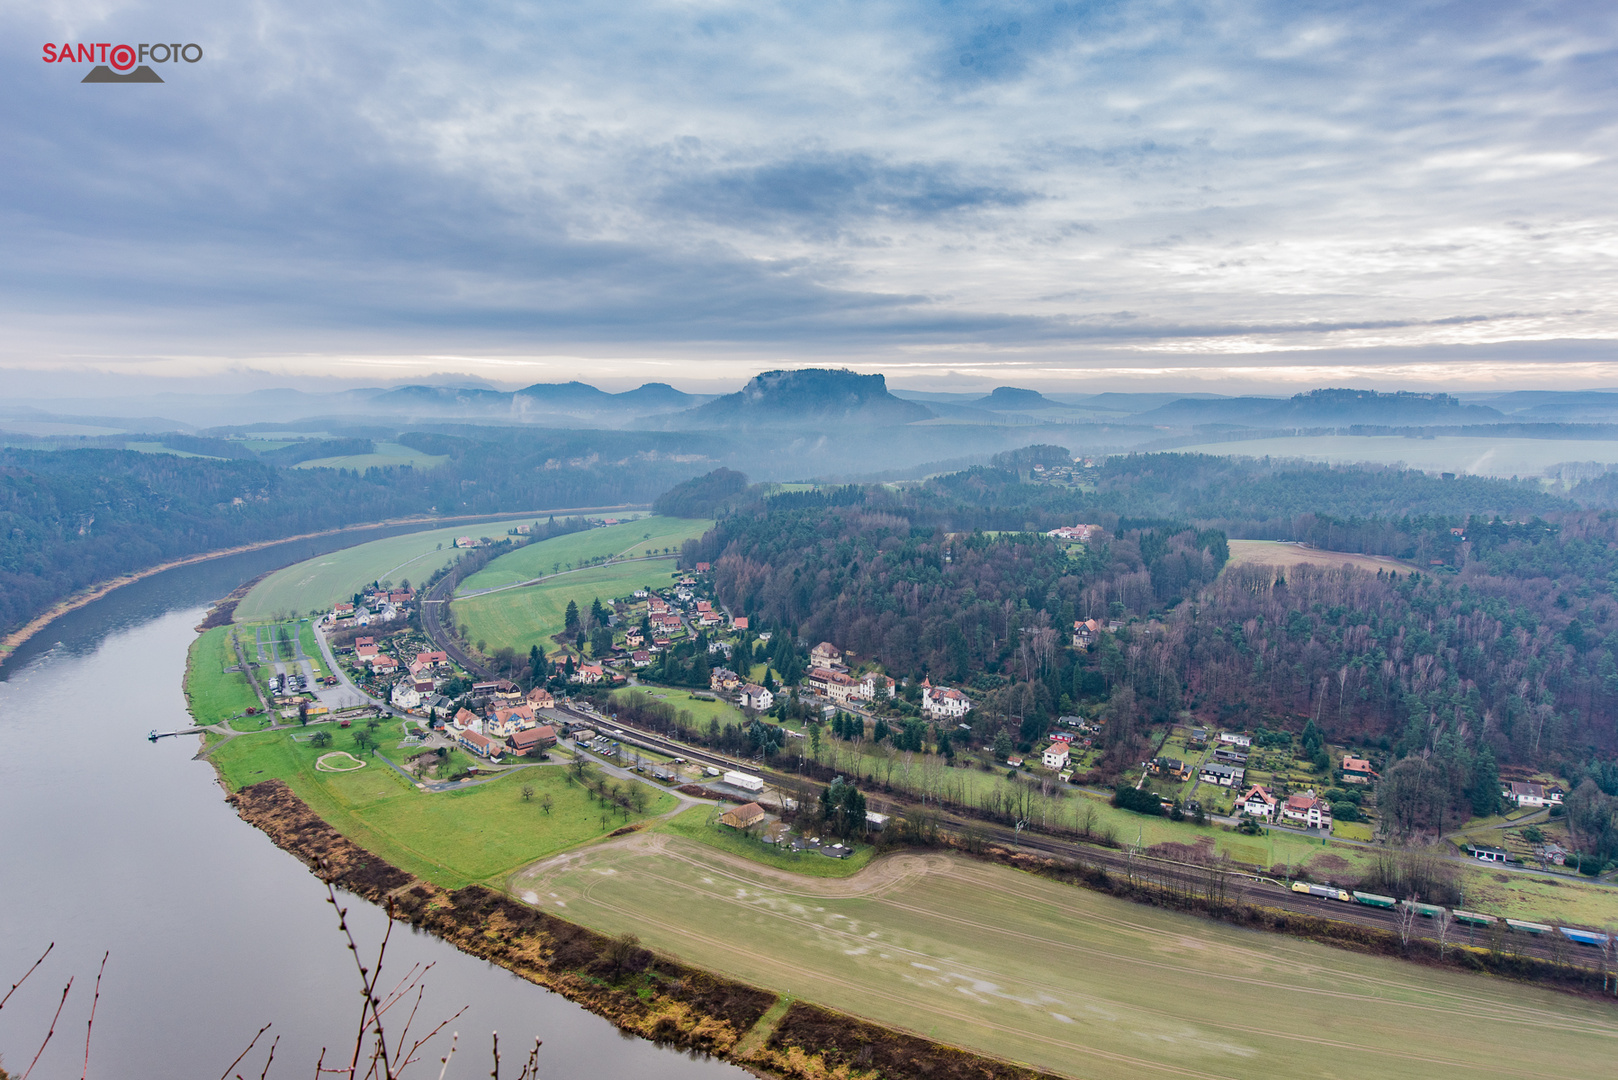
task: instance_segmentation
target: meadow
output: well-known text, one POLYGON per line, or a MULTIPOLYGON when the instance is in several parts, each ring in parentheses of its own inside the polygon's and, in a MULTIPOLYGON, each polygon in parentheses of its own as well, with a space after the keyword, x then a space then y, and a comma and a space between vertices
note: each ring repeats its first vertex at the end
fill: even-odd
POLYGON ((1337 464, 1365 462, 1386 465, 1400 464, 1428 472, 1445 471, 1502 478, 1539 476, 1550 466, 1566 462, 1618 463, 1618 441, 1438 436, 1432 439, 1408 438, 1400 436, 1313 436, 1245 440, 1180 447, 1174 452, 1234 456, 1296 458, 1337 464))
POLYGON ((717 823, 721 808, 710 806, 695 806, 656 827, 656 831, 679 837, 766 866, 803 876, 822 878, 840 878, 852 876, 869 864, 874 854, 874 848, 862 845, 848 859, 834 859, 815 852, 795 852, 788 846, 767 845, 754 837, 717 823))
POLYGON ((248 678, 240 673, 223 671, 226 666, 236 666, 237 658, 228 640, 232 627, 216 627, 201 634, 189 650, 184 685, 191 713, 198 724, 205 725, 219 723, 240 715, 248 708, 258 706, 259 702, 248 678))
POLYGON ((1438 971, 1234 928, 1137 905, 1003 868, 938 854, 888 856, 847 879, 813 880, 747 865, 672 834, 629 837, 544 864, 513 879, 520 896, 606 934, 633 932, 647 945, 754 984, 1056 1073, 1102 1080, 1160 1074, 1239 1080, 1258 1075, 1425 1080, 1434 1076, 1515 1077, 1531 1059, 1535 1069, 1565 1076, 1604 1076, 1618 1043, 1611 1006, 1485 977, 1438 971))
POLYGON ((1286 568, 1305 564, 1337 568, 1345 564, 1374 573, 1380 570, 1391 570, 1402 574, 1421 569, 1415 565, 1389 557, 1327 551, 1289 542, 1254 540, 1230 540, 1229 545, 1229 560, 1226 566, 1241 565, 1271 565, 1286 568))
MULTIPOLYGON (((282 779, 324 820, 356 843, 410 873, 452 889, 476 882, 494 883, 535 860, 595 839, 645 814, 626 817, 616 807, 604 808, 560 763, 524 768, 489 782, 449 792, 424 793, 353 741, 362 729, 320 725, 316 728, 242 735, 215 749, 211 759, 231 790, 272 778, 282 779), (338 773, 317 770, 315 763, 321 756, 345 750, 367 763, 365 768, 338 773), (307 738, 316 729, 332 735, 331 745, 317 748, 307 738), (534 788, 532 800, 521 797, 524 785, 534 788), (543 804, 548 794, 552 803, 548 813, 543 804)), ((678 804, 673 795, 653 794, 647 805, 647 815, 666 813, 678 804)), ((388 746, 396 747, 400 732, 385 726, 380 733, 388 746)))
POLYGON ((594 597, 604 602, 644 587, 662 587, 669 584, 677 562, 672 556, 648 561, 614 563, 563 574, 539 584, 454 600, 452 607, 454 621, 467 627, 467 641, 486 643, 483 652, 508 645, 523 654, 536 645, 549 654, 556 647, 551 637, 563 629, 566 605, 571 599, 586 611, 594 597))
POLYGON ((343 468, 361 471, 373 467, 409 466, 426 469, 433 468, 449 459, 444 456, 429 455, 398 443, 379 442, 374 444, 374 452, 368 454, 346 455, 314 459, 299 463, 294 468, 343 468))
POLYGON ((416 582, 426 580, 434 572, 454 561, 460 553, 452 546, 458 536, 501 538, 513 527, 533 524, 533 516, 433 529, 381 539, 322 555, 274 572, 252 589, 236 608, 237 621, 261 621, 290 613, 302 615, 312 611, 327 611, 335 601, 351 599, 354 593, 373 581, 384 580, 397 584, 406 579, 416 582))
POLYGON ((581 566, 593 559, 609 557, 644 557, 648 554, 678 554, 685 540, 699 537, 713 525, 712 521, 651 516, 611 526, 561 536, 531 544, 495 560, 459 585, 457 592, 463 594, 519 583, 581 566))

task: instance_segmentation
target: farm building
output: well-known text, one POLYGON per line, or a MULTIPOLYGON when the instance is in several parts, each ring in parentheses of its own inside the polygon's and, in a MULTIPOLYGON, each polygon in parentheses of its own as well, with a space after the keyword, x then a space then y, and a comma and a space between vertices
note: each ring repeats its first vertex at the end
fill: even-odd
POLYGON ((765 811, 756 803, 749 803, 724 812, 720 817, 720 822, 731 828, 744 829, 756 824, 765 818, 765 811))

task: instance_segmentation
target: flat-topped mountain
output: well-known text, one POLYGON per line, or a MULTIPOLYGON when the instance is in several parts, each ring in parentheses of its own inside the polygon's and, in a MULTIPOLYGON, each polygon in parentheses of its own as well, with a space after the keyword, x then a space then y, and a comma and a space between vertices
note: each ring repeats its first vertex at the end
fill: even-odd
POLYGON ((770 424, 864 422, 899 424, 932 418, 934 413, 920 403, 902 400, 889 393, 883 375, 862 375, 844 369, 802 369, 765 372, 752 379, 741 391, 720 398, 680 415, 683 426, 770 424))
POLYGON ((1028 389, 1003 386, 996 388, 988 395, 971 403, 977 407, 997 411, 1026 411, 1047 409, 1060 406, 1036 391, 1028 389))

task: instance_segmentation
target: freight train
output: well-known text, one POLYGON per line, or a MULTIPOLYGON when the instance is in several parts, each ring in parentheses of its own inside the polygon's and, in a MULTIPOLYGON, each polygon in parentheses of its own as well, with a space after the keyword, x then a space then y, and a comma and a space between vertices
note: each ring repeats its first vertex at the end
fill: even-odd
MULTIPOLYGON (((1535 935, 1559 932, 1571 942, 1596 948, 1607 948, 1609 941, 1607 934, 1561 926, 1555 926, 1515 919, 1499 919, 1495 916, 1456 909, 1452 909, 1449 914, 1458 922, 1473 926, 1489 926, 1502 922, 1509 930, 1535 935)), ((1320 898, 1390 910, 1408 906, 1418 915, 1429 918, 1435 918, 1447 910, 1441 906, 1409 901, 1400 901, 1393 897, 1357 891, 1350 892, 1333 886, 1296 882, 1291 885, 1292 892, 1320 898)))

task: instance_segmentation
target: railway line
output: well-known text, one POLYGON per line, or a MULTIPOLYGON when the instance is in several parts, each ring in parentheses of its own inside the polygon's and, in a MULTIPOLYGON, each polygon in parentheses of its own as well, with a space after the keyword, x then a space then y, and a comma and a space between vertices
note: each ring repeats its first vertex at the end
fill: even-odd
MULTIPOLYGON (((1206 887, 1209 867, 1020 830, 994 822, 927 807, 904 795, 884 793, 883 798, 897 807, 935 812, 942 827, 958 832, 972 829, 987 841, 1011 850, 1037 853, 1062 861, 1097 865, 1116 875, 1134 876, 1197 893, 1206 887)), ((1398 933, 1399 912, 1294 892, 1288 885, 1249 869, 1225 870, 1226 895, 1265 907, 1398 933)), ((797 787, 822 788, 824 784, 806 777, 784 773, 681 742, 657 732, 561 704, 556 711, 569 718, 601 728, 623 742, 710 768, 757 772, 778 785, 784 780, 797 787)), ((1572 943, 1558 934, 1534 934, 1512 931, 1501 933, 1500 947, 1519 954, 1596 969, 1604 963, 1598 948, 1572 943)), ((469 672, 481 678, 494 678, 494 673, 468 655, 442 624, 456 582, 453 573, 435 584, 421 605, 423 629, 435 644, 469 672)), ((1471 925, 1453 923, 1446 938, 1450 945, 1489 945, 1492 933, 1471 925)), ((1438 943, 1439 934, 1432 918, 1417 917, 1409 929, 1412 938, 1438 943)))

